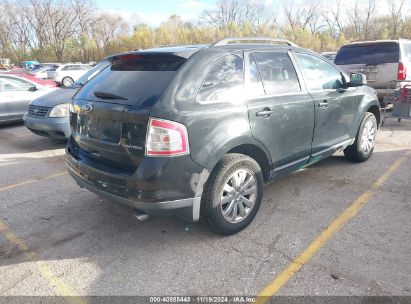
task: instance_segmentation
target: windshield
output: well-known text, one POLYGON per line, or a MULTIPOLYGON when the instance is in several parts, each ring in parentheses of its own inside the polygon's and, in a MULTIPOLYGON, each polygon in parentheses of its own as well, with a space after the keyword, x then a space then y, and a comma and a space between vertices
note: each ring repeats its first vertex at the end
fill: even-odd
POLYGON ((394 42, 380 42, 378 43, 366 43, 347 45, 342 47, 339 51, 336 57, 334 62, 338 65, 358 64, 373 65, 388 63, 399 63, 399 47, 398 43, 394 42))
POLYGON ((82 86, 86 83, 101 71, 111 64, 110 63, 108 60, 106 60, 99 62, 99 63, 88 71, 73 84, 82 86))
POLYGON ((115 56, 110 59, 112 64, 87 83, 78 93, 76 97, 78 99, 104 101, 116 99, 116 103, 147 107, 152 106, 158 99, 175 75, 177 71, 186 60, 186 58, 166 53, 130 53, 121 55, 115 56))

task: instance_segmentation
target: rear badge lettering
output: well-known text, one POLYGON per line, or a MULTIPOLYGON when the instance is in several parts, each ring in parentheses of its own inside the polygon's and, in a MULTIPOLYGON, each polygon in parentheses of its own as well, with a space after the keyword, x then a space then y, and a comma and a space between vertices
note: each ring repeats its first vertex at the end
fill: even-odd
POLYGON ((127 145, 125 144, 122 146, 128 149, 139 150, 143 150, 143 147, 139 146, 131 145, 127 145))

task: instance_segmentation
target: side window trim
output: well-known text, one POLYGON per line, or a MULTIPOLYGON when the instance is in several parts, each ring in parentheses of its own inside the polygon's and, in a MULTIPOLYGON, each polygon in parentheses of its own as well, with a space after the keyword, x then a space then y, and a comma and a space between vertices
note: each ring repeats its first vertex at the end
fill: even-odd
POLYGON ((300 65, 298 62, 298 61, 295 56, 294 51, 290 50, 289 49, 288 54, 293 64, 297 74, 297 77, 300 83, 301 91, 302 93, 306 93, 308 92, 308 88, 304 74, 300 65))
POLYGON ((249 56, 251 53, 247 51, 245 51, 243 52, 244 70, 244 86, 246 90, 249 87, 250 83, 250 63, 249 56))
MULTIPOLYGON (((252 58, 255 63, 257 63, 252 55, 253 51, 244 51, 244 55, 243 53, 244 59, 244 86, 246 90, 251 87, 252 84, 251 79, 251 74, 250 72, 251 68, 251 64, 250 57, 252 58)), ((261 73, 257 64, 256 65, 259 74, 264 93, 263 95, 259 95, 255 96, 247 97, 247 100, 255 99, 257 98, 266 97, 267 95, 261 75, 261 73)))

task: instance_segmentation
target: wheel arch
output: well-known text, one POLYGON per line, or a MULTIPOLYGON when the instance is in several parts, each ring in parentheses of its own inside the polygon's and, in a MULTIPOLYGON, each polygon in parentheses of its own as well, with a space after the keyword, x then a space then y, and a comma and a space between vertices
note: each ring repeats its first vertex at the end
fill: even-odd
POLYGON ((375 104, 370 106, 369 106, 367 110, 365 111, 368 112, 369 112, 373 114, 376 118, 377 122, 377 126, 381 125, 380 124, 381 119, 381 115, 380 108, 376 105, 375 104))
POLYGON ((265 183, 270 179, 271 162, 271 158, 268 151, 262 146, 257 143, 247 142, 248 143, 235 144, 225 147, 225 149, 220 151, 219 156, 210 166, 210 172, 212 172, 218 163, 226 154, 233 153, 243 154, 252 158, 258 163, 262 171, 265 183))

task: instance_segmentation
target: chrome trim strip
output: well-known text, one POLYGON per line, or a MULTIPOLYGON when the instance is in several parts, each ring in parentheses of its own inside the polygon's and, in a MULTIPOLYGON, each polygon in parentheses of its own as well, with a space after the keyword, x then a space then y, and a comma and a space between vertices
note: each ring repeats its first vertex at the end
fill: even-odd
POLYGON ((303 158, 302 158, 287 164, 279 167, 273 170, 275 172, 282 170, 286 168, 294 165, 307 160, 311 157, 308 156, 303 158))
POLYGON ((332 146, 326 149, 320 151, 313 154, 311 155, 313 156, 317 156, 322 154, 328 151, 333 150, 338 150, 339 148, 343 148, 345 145, 345 147, 350 145, 351 144, 356 140, 350 139, 348 140, 347 140, 332 146))

